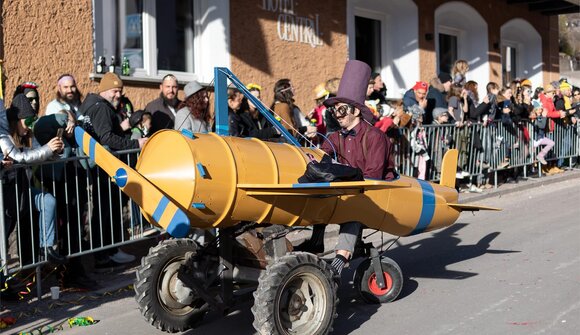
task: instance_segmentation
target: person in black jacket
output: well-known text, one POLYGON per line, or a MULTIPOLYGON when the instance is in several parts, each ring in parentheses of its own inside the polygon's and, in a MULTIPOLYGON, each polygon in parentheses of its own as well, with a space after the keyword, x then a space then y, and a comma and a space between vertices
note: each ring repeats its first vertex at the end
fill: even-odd
MULTIPOLYGON (((130 127, 128 119, 126 119, 126 129, 119 122, 116 112, 121 100, 123 88, 123 82, 115 73, 105 73, 98 87, 98 94, 90 93, 80 106, 79 111, 81 115, 79 119, 81 126, 94 138, 101 144, 114 151, 141 148, 148 138, 132 139, 125 136, 125 130, 130 127)), ((93 192, 92 199, 94 207, 91 223, 91 236, 94 248, 104 247, 122 241, 122 218, 118 215, 121 211, 118 198, 110 198, 108 194, 117 194, 118 190, 116 186, 111 184, 107 175, 98 168, 94 168, 90 172, 97 185, 93 185, 93 192)), ((105 271, 125 263, 133 262, 135 256, 127 254, 116 248, 112 253, 107 251, 95 253, 95 268, 105 271)))
POLYGON ((434 121, 433 113, 434 108, 443 108, 447 109, 448 105, 446 97, 451 88, 452 80, 451 76, 446 73, 440 73, 439 76, 431 79, 430 84, 427 95, 427 105, 425 109, 424 124, 430 124, 434 121))
POLYGON ((255 122, 250 114, 246 109, 249 108, 249 104, 238 89, 230 88, 228 91, 228 103, 229 125, 230 135, 240 137, 254 137, 259 139, 266 140, 280 136, 279 132, 274 127, 268 126, 261 128, 258 127, 258 123, 255 122))
MULTIPOLYGON (((98 94, 90 93, 81 105, 79 111, 81 115, 80 119, 82 127, 101 144, 108 147, 112 150, 117 150, 134 149, 142 147, 147 139, 132 140, 125 137, 124 130, 119 122, 115 111, 120 102, 123 89, 123 83, 117 75, 109 72, 105 74, 100 83, 98 89, 98 94)), ((127 127, 129 123, 127 119, 127 127)))

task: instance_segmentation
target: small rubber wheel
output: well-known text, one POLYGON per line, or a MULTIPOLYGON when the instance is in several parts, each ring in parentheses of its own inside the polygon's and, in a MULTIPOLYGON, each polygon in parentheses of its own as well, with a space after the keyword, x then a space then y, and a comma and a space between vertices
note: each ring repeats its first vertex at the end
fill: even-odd
POLYGON ((358 267, 355 274, 354 283, 360 296, 365 302, 374 304, 391 302, 395 300, 401 292, 403 285, 403 276, 400 268, 395 261, 389 258, 385 257, 381 259, 384 278, 386 286, 381 289, 377 283, 377 278, 374 269, 371 265, 371 260, 369 259, 362 262, 358 267))

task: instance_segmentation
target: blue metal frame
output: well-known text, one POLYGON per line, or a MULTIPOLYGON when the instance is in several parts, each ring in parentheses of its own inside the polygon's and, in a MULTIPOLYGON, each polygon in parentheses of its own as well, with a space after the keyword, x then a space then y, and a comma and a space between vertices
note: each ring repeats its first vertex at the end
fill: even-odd
POLYGON ((214 68, 215 84, 215 110, 216 132, 218 135, 229 136, 228 110, 227 101, 227 79, 229 79, 244 96, 257 107, 259 111, 280 133, 284 137, 292 144, 300 148, 301 146, 297 139, 289 133, 287 129, 281 125, 281 123, 270 113, 269 109, 264 106, 262 102, 252 95, 242 82, 227 68, 221 67, 214 68))
POLYGON ((224 72, 219 69, 223 68, 214 67, 215 89, 215 118, 216 134, 223 136, 229 136, 228 108, 227 101, 227 78, 224 72))

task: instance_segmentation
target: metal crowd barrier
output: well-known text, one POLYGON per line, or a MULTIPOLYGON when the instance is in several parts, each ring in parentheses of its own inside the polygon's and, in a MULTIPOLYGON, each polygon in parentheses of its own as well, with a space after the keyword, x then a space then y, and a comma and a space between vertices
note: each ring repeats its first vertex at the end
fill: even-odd
MULTIPOLYGON (((57 208, 56 223, 57 237, 62 241, 59 253, 73 257, 87 254, 142 240, 146 232, 156 229, 142 217, 137 206, 125 196, 103 171, 94 166, 87 156, 72 157, 31 165, 16 165, 11 169, 0 172, 0 214, 11 208, 14 215, 15 228, 10 232, 6 215, 0 215, 0 275, 7 276, 21 270, 36 267, 38 293, 40 298, 40 266, 47 262, 39 260, 39 212, 34 208, 31 187, 40 188, 56 197, 57 208), (21 176, 18 182, 9 182, 16 174, 21 176), (26 183, 22 184, 22 180, 30 180, 30 187, 26 183)), ((540 148, 533 148, 535 134, 533 124, 525 121, 508 127, 499 122, 494 122, 487 125, 473 124, 459 128, 452 125, 425 125, 429 156, 427 180, 438 181, 441 168, 441 161, 445 151, 451 148, 459 149, 458 167, 472 178, 484 178, 495 172, 495 182, 499 170, 525 167, 534 163, 540 148), (508 160, 510 165, 501 165, 508 160)), ((555 160, 580 157, 580 140, 577 127, 556 124, 553 132, 547 135, 556 142, 547 160, 555 160)), ((412 176, 416 174, 413 160, 415 155, 410 148, 410 129, 401 129, 399 138, 395 142, 395 163, 400 173, 412 176)), ((131 166, 135 166, 139 150, 131 150, 115 153, 131 166)), ((568 159, 571 167, 573 159, 568 159)))
MULTIPOLYGON (((33 197, 33 188, 45 191, 56 199, 56 241, 60 240, 59 254, 75 257, 132 243, 144 239, 149 232, 156 232, 157 228, 144 220, 137 206, 111 181, 109 176, 93 164, 87 156, 72 157, 49 161, 38 164, 16 164, 10 169, 0 171, 0 213, 5 213, 0 218, 0 276, 7 277, 16 272, 36 267, 36 277, 37 285, 40 289, 40 266, 45 264, 47 260, 40 260, 39 234, 46 234, 45 230, 41 231, 40 217, 44 212, 40 213, 36 208, 33 197), (8 225, 12 222, 13 228, 8 225)), ((134 167, 140 150, 128 150, 115 153, 126 163, 134 167)))
MULTIPOLYGON (((438 181, 440 177, 441 161, 444 154, 448 149, 455 148, 459 150, 458 171, 464 171, 466 176, 473 178, 486 179, 490 174, 494 174, 495 185, 497 188, 497 173, 502 170, 522 168, 524 177, 528 176, 526 167, 537 162, 536 156, 542 148, 538 147, 534 148, 533 144, 538 135, 532 122, 526 120, 510 125, 504 125, 499 121, 495 121, 486 125, 479 123, 470 124, 459 128, 454 125, 425 125, 429 158, 426 180, 438 181)), ((556 121, 553 131, 545 135, 555 141, 555 146, 545 158, 549 161, 559 160, 559 166, 564 165, 564 160, 568 159, 567 164, 571 168, 575 159, 580 156, 580 137, 578 136, 580 125, 566 125, 556 121)), ((413 164, 416 155, 410 147, 411 130, 406 128, 401 130, 401 135, 395 142, 395 163, 400 172, 405 175, 416 176, 416 168, 413 164)))

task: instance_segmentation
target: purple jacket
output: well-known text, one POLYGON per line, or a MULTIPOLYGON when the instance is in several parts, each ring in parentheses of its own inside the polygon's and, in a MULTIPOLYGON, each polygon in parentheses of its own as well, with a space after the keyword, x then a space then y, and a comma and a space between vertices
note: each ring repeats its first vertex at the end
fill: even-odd
POLYGON ((364 178, 384 179, 387 167, 391 167, 390 160, 390 154, 391 146, 384 133, 377 128, 368 125, 365 121, 361 120, 362 121, 348 133, 344 130, 339 131, 332 133, 329 137, 329 141, 325 141, 320 148, 334 159, 335 151, 340 163, 362 169, 364 178), (366 150, 363 149, 363 141, 366 146, 366 150))

